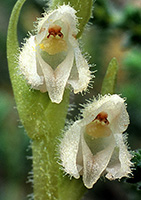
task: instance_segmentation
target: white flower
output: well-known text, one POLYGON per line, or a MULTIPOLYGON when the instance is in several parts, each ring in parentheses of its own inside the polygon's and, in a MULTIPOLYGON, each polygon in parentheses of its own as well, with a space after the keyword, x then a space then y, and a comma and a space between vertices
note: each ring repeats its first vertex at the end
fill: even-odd
POLYGON ((60 148, 60 154, 61 164, 63 167, 65 172, 69 174, 77 179, 82 175, 84 184, 87 188, 92 188, 101 175, 105 174, 106 178, 110 180, 119 179, 123 177, 127 177, 131 172, 130 168, 132 164, 130 160, 131 160, 131 156, 127 149, 125 141, 125 137, 122 133, 126 130, 129 123, 129 117, 123 99, 117 95, 106 95, 87 105, 83 111, 82 115, 82 119, 78 120, 72 125, 69 128, 65 133, 61 141, 60 148))
POLYGON ((67 84, 71 85, 75 93, 81 92, 87 89, 91 76, 89 69, 88 63, 82 56, 76 36, 78 32, 77 26, 78 22, 76 15, 76 11, 68 5, 63 5, 48 14, 44 14, 43 18, 39 20, 37 27, 37 33, 35 36, 31 35, 29 39, 27 39, 20 53, 19 60, 19 66, 21 71, 25 78, 32 88, 45 92, 47 91, 52 102, 59 103, 62 101, 63 96, 65 88, 67 84))

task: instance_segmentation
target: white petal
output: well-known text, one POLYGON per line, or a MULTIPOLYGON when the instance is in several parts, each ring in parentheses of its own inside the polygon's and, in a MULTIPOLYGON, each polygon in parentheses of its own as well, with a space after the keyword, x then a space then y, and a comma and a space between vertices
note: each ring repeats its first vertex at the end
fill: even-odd
POLYGON ((51 24, 56 23, 61 25, 63 33, 66 32, 64 29, 70 29, 68 30, 71 35, 73 34, 76 35, 78 31, 76 27, 76 25, 78 22, 77 18, 75 14, 76 14, 76 12, 73 8, 68 5, 63 5, 59 7, 56 9, 48 14, 45 13, 43 18, 38 22, 38 28, 37 26, 38 32, 39 32, 44 29, 46 31, 44 31, 39 34, 38 33, 36 37, 37 41, 37 45, 38 44, 43 40, 46 35, 47 32, 50 25, 51 24))
POLYGON ((126 130, 128 126, 130 121, 129 120, 129 116, 126 109, 126 106, 123 99, 119 97, 121 99, 116 103, 115 104, 115 115, 113 115, 114 117, 111 116, 111 125, 112 123, 111 129, 116 133, 122 133, 126 130))
POLYGON ((119 179, 123 177, 128 177, 130 173, 131 175, 131 171, 130 167, 132 166, 131 159, 131 154, 129 153, 127 148, 125 144, 124 145, 123 135, 121 134, 115 134, 114 136, 116 140, 117 144, 118 149, 119 147, 119 152, 117 148, 116 147, 114 155, 112 157, 111 161, 108 166, 106 170, 108 172, 106 176, 107 178, 111 180, 119 178, 119 179))
POLYGON ((79 121, 76 121, 65 134, 62 140, 61 139, 60 150, 60 157, 62 162, 62 166, 64 167, 65 172, 78 179, 80 177, 77 164, 77 156, 80 143, 80 139, 81 129, 79 125, 79 121))
POLYGON ((71 69, 72 69, 74 58, 74 54, 72 49, 70 48, 66 57, 63 62, 59 64, 55 71, 43 60, 39 53, 37 54, 39 63, 42 70, 45 81, 46 86, 46 90, 48 91, 51 101, 56 103, 60 103, 62 100, 66 84, 70 74, 71 69))
POLYGON ((74 93, 82 92, 82 91, 87 89, 89 82, 91 78, 91 75, 87 61, 83 57, 79 48, 78 42, 75 39, 71 41, 73 45, 75 57, 75 61, 77 70, 76 73, 78 73, 78 79, 76 80, 70 79, 68 82, 70 83, 74 90, 74 93))
POLYGON ((94 155, 92 153, 89 148, 84 139, 84 138, 83 134, 81 138, 82 142, 82 146, 83 162, 83 179, 84 185, 88 188, 92 188, 93 186, 100 177, 102 173, 106 168, 112 155, 115 145, 115 143, 113 135, 112 134, 109 138, 109 145, 106 147, 101 151, 100 151, 94 155))
POLYGON ((26 43, 24 45, 19 57, 19 66, 22 73, 25 77, 29 84, 31 84, 32 87, 39 90, 41 84, 42 85, 43 83, 43 77, 39 76, 37 72, 36 54, 36 46, 34 38, 36 37, 32 36, 26 41, 26 43))
POLYGON ((113 95, 106 95, 102 97, 98 100, 95 100, 87 106, 83 112, 84 120, 85 118, 85 123, 90 123, 99 113, 103 111, 107 113, 108 115, 108 121, 110 122, 110 126, 111 130, 115 133, 121 133, 126 130, 129 123, 129 116, 126 110, 126 105, 125 107, 124 99, 115 94, 113 95))

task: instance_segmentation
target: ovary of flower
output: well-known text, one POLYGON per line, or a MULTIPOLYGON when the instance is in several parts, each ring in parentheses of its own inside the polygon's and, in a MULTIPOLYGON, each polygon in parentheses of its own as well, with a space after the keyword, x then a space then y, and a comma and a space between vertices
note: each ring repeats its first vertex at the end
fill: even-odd
POLYGON ((86 105, 82 113, 82 119, 75 122, 68 129, 64 134, 64 136, 61 141, 60 148, 60 160, 65 172, 69 174, 77 179, 82 175, 84 184, 87 188, 92 188, 97 181, 101 175, 105 175, 109 180, 119 179, 123 177, 128 177, 131 172, 131 168, 132 164, 130 160, 132 157, 127 148, 125 138, 123 132, 126 130, 129 123, 129 118, 124 101, 122 98, 117 95, 106 95, 96 100, 94 98, 94 101, 86 105))
POLYGON ((49 13, 50 14, 45 13, 43 18, 38 21, 37 29, 37 33, 35 36, 31 35, 24 45, 20 53, 19 60, 19 66, 22 73, 27 81, 31 86, 34 89, 40 90, 42 92, 48 92, 50 98, 52 102, 59 103, 62 101, 65 88, 69 85, 73 88, 74 93, 82 92, 86 90, 90 81, 92 77, 87 61, 82 56, 76 36, 78 32, 77 26, 78 20, 76 16, 76 12, 73 8, 68 5, 64 5, 59 7, 55 10, 49 13))

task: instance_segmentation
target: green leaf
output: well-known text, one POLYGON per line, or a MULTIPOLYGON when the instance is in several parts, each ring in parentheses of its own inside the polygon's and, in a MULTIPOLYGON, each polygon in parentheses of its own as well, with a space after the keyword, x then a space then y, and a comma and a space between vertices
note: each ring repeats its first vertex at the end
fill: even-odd
POLYGON ((125 178, 125 180, 126 182, 134 185, 137 189, 137 190, 141 190, 141 181, 140 177, 141 169, 141 149, 136 149, 138 150, 132 151, 132 153, 133 157, 131 161, 133 164, 132 176, 129 178, 125 178))
POLYGON ((113 94, 115 89, 116 81, 118 69, 118 64, 116 58, 113 58, 110 62, 108 66, 108 68, 102 84, 101 94, 103 95, 108 94, 108 93, 113 94))
POLYGON ((11 73, 11 77, 12 75, 17 69, 17 67, 15 70, 15 68, 17 64, 15 62, 15 54, 19 53, 18 52, 18 50, 19 44, 18 46, 17 31, 17 26, 20 12, 23 5, 26 0, 19 0, 15 5, 12 11, 11 16, 9 22, 7 37, 7 53, 8 63, 10 67, 9 68, 9 69, 11 73))
POLYGON ((74 8, 77 12, 77 14, 76 14, 78 18, 79 22, 79 27, 78 25, 79 31, 79 32, 77 36, 78 39, 81 35, 86 24, 89 20, 91 16, 93 1, 94 0, 53 0, 51 6, 51 8, 55 8, 59 5, 68 4, 74 8))
POLYGON ((134 164, 134 166, 135 168, 140 167, 141 169, 141 149, 137 149, 137 150, 132 152, 133 156, 132 161, 134 164))

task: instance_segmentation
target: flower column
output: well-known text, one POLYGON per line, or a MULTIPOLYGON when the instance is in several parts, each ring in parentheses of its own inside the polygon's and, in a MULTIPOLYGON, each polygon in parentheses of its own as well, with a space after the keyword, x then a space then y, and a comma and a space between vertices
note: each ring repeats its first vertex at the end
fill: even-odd
MULTIPOLYGON (((50 18, 55 20, 55 26, 44 24, 44 20, 41 20, 41 24, 37 28, 37 36, 32 36, 27 40, 20 53, 19 59, 17 63, 17 55, 19 54, 17 36, 17 25, 20 11, 25 0, 18 0, 12 12, 9 24, 7 40, 7 51, 10 76, 19 115, 28 135, 32 140, 33 156, 34 198, 37 200, 55 199, 64 200, 80 199, 84 190, 85 190, 81 181, 70 180, 59 175, 59 166, 56 162, 56 152, 59 135, 64 126, 69 99, 69 92, 64 89, 69 85, 72 87, 75 93, 85 90, 91 77, 88 65, 86 61, 82 56, 76 38, 77 31, 73 35, 71 31, 67 32, 56 20, 56 18, 50 18), (59 53, 63 54, 63 50, 65 55, 61 55, 61 60, 56 58, 57 63, 55 66, 51 61, 51 56, 59 53), (54 43, 65 40, 64 45, 60 45, 59 52, 55 52, 56 50, 54 43), (86 77, 86 81, 82 81, 82 77, 86 77), (65 76, 64 70, 66 70, 68 76, 65 76), (70 190, 66 190, 66 185, 68 188, 68 183, 70 190), (77 69, 77 76, 74 76, 76 71, 77 69), (73 61, 75 59, 75 66, 73 61), (67 46, 72 48, 66 48, 67 46), (49 51, 47 48, 49 45, 49 51)), ((79 9, 80 17, 85 6, 85 14, 84 21, 81 17, 81 27, 83 27, 89 19, 92 1, 86 1, 75 1, 75 7, 79 4, 81 9, 79 9)), ((62 3, 64 1, 57 1, 57 4, 61 2, 62 3)), ((82 28, 79 33, 79 36, 82 32, 82 28)), ((51 12, 48 16, 52 16, 51 12)))

